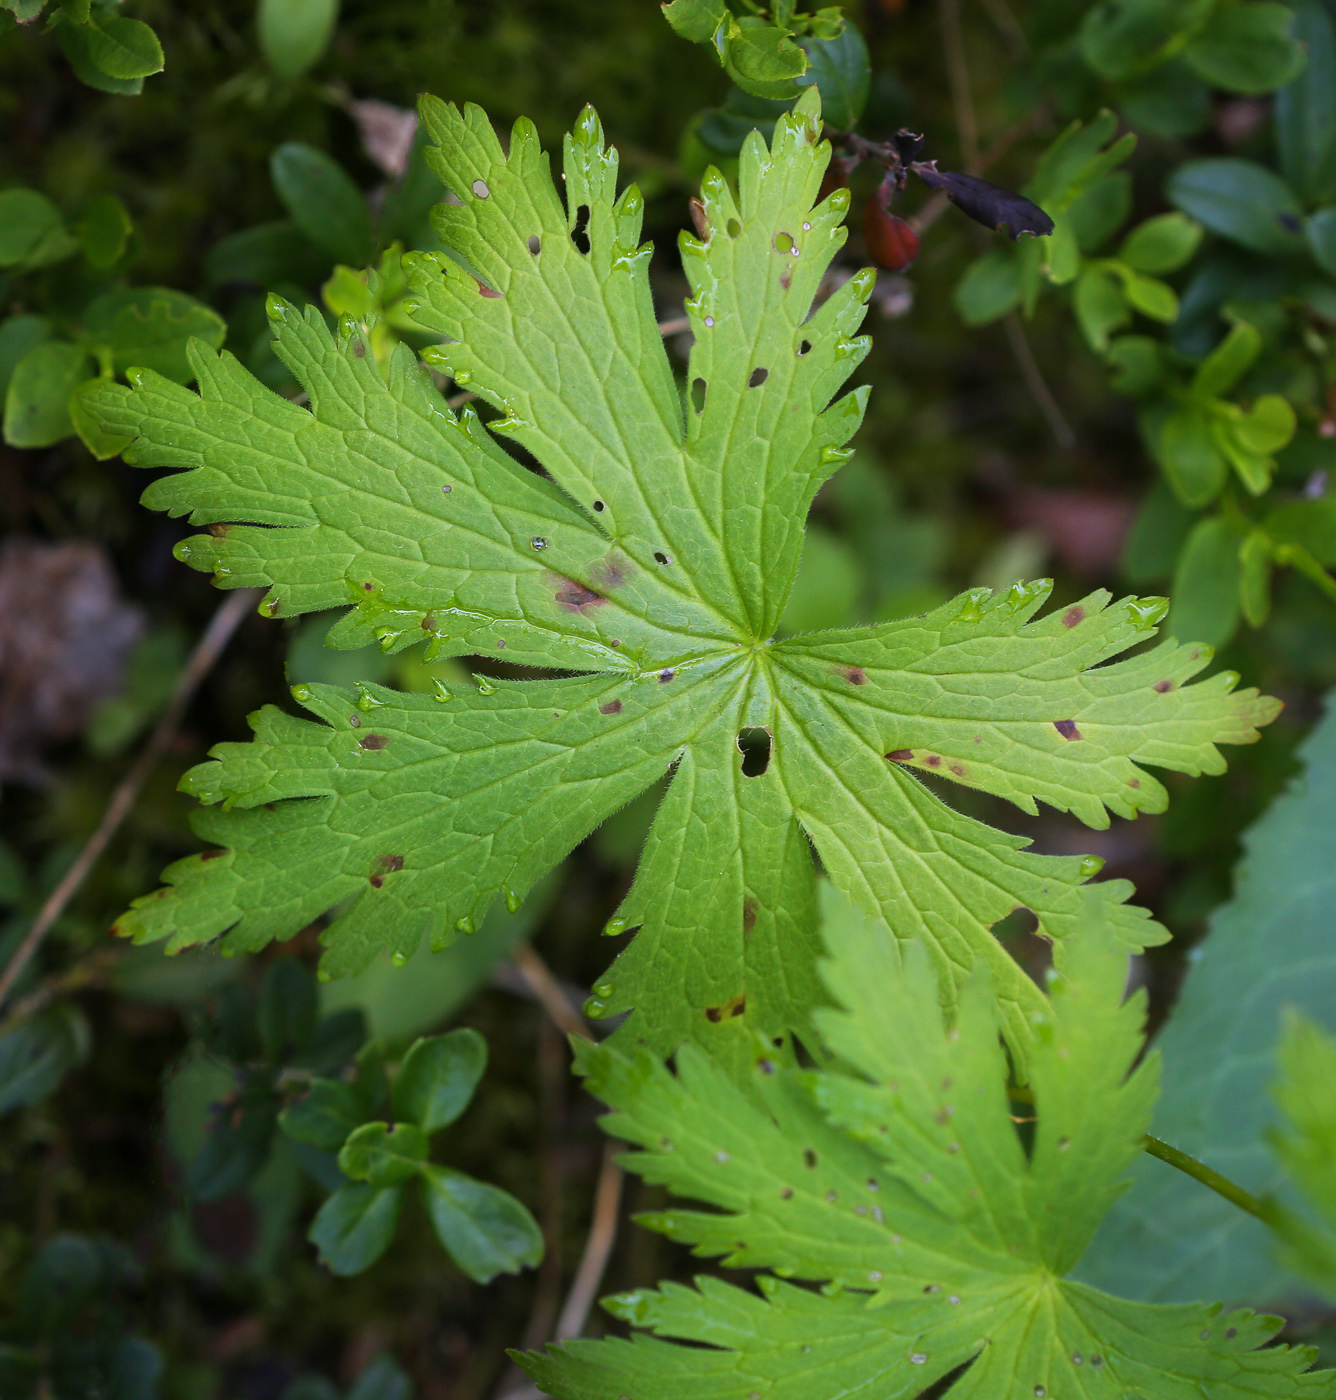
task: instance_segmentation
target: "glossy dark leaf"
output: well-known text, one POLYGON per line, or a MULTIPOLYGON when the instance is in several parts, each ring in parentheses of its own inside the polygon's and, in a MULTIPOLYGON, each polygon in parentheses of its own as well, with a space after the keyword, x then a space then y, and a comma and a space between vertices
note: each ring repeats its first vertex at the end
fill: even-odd
POLYGON ((968 216, 986 227, 999 231, 1005 226, 1013 239, 1018 239, 1022 234, 1047 235, 1053 232, 1054 222, 1038 205, 1024 196, 993 184, 979 177, 953 172, 939 172, 933 162, 913 163, 912 170, 931 187, 943 190, 951 201, 968 216))

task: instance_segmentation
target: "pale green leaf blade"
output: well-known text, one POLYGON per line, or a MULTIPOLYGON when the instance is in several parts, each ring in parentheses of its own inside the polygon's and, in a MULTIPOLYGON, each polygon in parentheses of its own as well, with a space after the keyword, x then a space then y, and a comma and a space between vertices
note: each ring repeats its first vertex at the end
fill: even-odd
POLYGON ((687 1039, 709 1045, 712 1054, 734 1063, 749 1058, 754 1034, 804 1026, 816 992, 817 927, 814 871, 809 843, 785 798, 774 766, 749 777, 736 739, 742 727, 742 707, 734 700, 712 726, 684 749, 647 841, 634 883, 608 932, 637 926, 640 931, 595 989, 587 1011, 600 1016, 635 1010, 617 1035, 646 1040, 665 1053, 687 1039))
POLYGON ((647 622, 641 586, 615 547, 553 487, 499 450, 469 408, 456 418, 406 349, 397 350, 386 381, 375 367, 361 330, 349 323, 333 338, 313 307, 304 316, 277 299, 271 306, 276 351, 308 391, 310 410, 288 403, 256 380, 231 355, 192 351, 198 396, 145 373, 133 389, 107 383, 94 400, 106 429, 136 439, 125 458, 138 466, 187 468, 155 482, 145 495, 146 504, 215 528, 178 546, 177 555, 228 587, 269 586, 264 613, 284 616, 354 603, 358 613, 341 628, 345 645, 432 639, 438 654, 506 651, 508 659, 531 664, 625 671, 650 649, 665 661, 701 645, 647 622))
POLYGON ((300 702, 324 724, 296 719, 268 706, 256 719, 255 743, 218 745, 215 761, 191 770, 184 785, 203 801, 244 809, 204 815, 197 824, 201 835, 232 848, 188 858, 167 869, 171 888, 137 902, 118 927, 138 941, 169 939, 172 948, 209 940, 230 929, 228 944, 240 950, 263 947, 351 896, 357 896, 324 933, 327 973, 359 971, 383 945, 406 959, 427 932, 436 948, 478 925, 498 894, 518 899, 602 819, 660 777, 728 681, 716 670, 666 684, 653 675, 632 683, 613 676, 537 682, 498 682, 445 700, 364 686, 362 708, 350 692, 328 686, 298 687, 300 702))
POLYGON ((1062 1278, 1097 1222, 1140 1139, 1156 1088, 1154 1065, 1127 1074, 1141 1047, 1142 1002, 1122 1003, 1126 962, 1092 900, 1083 939, 1069 953, 1039 1025, 1032 1056, 1036 1127, 1028 1159, 1012 1123, 996 1020, 982 978, 972 979, 952 1020, 940 1008, 925 948, 911 944, 906 954, 886 926, 848 918, 830 930, 829 986, 839 1008, 817 1012, 818 1026, 838 1068, 803 1073, 774 1062, 764 1049, 747 1083, 731 1077, 692 1047, 679 1054, 676 1076, 646 1054, 629 1061, 610 1045, 581 1048, 590 1087, 615 1109, 604 1126, 645 1149, 624 1159, 630 1169, 716 1207, 711 1213, 670 1211, 648 1222, 735 1266, 769 1259, 779 1272, 827 1282, 822 1297, 762 1275, 759 1297, 710 1280, 613 1298, 609 1309, 633 1324, 695 1345, 676 1353, 650 1340, 577 1344, 522 1359, 544 1388, 562 1400, 703 1395, 831 1400, 918 1395, 941 1380, 952 1400, 1078 1396, 1094 1400, 1226 1400, 1330 1396, 1333 1374, 1309 1372, 1311 1349, 1264 1346, 1281 1321, 1202 1305, 1167 1307, 1120 1300, 1062 1278), (873 1260, 877 1266, 863 1281, 850 1275, 873 1260))

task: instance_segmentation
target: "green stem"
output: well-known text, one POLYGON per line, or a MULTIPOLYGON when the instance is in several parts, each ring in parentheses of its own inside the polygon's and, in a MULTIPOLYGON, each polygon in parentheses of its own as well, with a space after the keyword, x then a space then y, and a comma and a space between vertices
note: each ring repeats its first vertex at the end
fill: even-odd
POLYGON ((1146 1152, 1192 1177, 1239 1208, 1271 1226, 1276 1225, 1276 1211, 1270 1202, 1257 1198, 1232 1181, 1181 1150, 1147 1133, 1142 1140, 1142 1147, 1146 1152))

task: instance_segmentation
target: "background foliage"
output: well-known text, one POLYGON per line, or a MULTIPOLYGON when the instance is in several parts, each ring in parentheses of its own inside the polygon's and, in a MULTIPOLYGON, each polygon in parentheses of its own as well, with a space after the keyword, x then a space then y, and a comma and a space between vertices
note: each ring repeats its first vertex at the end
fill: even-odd
MULTIPOLYGON (((1058 604, 1100 587, 1174 592, 1170 629, 1220 644, 1219 661, 1286 702, 1286 713, 1220 777, 1170 782, 1171 811, 1092 834, 1048 810, 1031 819, 977 794, 963 805, 1056 855, 1095 850, 1176 935, 1141 963, 1154 1017, 1164 1016, 1230 882, 1242 835, 1299 767, 1296 751, 1336 678, 1333 328, 1336 308, 1336 12, 1324 2, 1073 5, 1067 0, 873 0, 847 8, 871 55, 865 95, 852 38, 830 61, 848 123, 877 140, 908 124, 947 170, 975 167, 1040 201, 1060 225, 1052 240, 1004 244, 912 190, 895 207, 919 215, 924 250, 911 270, 880 274, 863 377, 874 389, 856 457, 820 498, 785 626, 804 629, 923 611, 961 587, 1053 573, 1058 604)), ((248 0, 47 5, 0 5, 0 388, 5 396, 0 563, 0 902, 7 953, 97 821, 217 599, 171 552, 188 528, 137 505, 142 485, 80 408, 80 385, 142 362, 185 380, 184 335, 224 344, 276 389, 297 392, 267 345, 265 290, 336 313, 385 310, 379 357, 403 334, 394 246, 434 247, 424 213, 440 194, 414 147, 410 111, 420 91, 483 103, 499 125, 527 114, 549 148, 590 100, 644 195, 660 317, 675 319, 686 291, 674 242, 705 164, 730 169, 746 129, 771 123, 793 79, 688 45, 642 0, 253 4, 248 0)), ((470 1107, 434 1144, 434 1161, 506 1188, 536 1213, 549 1243, 543 1268, 481 1288, 445 1260, 414 1191, 385 1260, 348 1281, 330 1276, 303 1237, 325 1193, 274 1120, 296 1056, 256 1050, 236 1028, 285 964, 315 964, 313 936, 241 961, 107 946, 106 928, 170 859, 197 849, 175 781, 216 739, 245 737, 245 715, 291 682, 382 680, 429 693, 454 663, 321 650, 324 619, 289 624, 250 618, 211 675, 131 816, 17 991, 0 1045, 0 1288, 9 1394, 46 1377, 60 1395, 89 1395, 91 1365, 128 1397, 480 1396, 517 1386, 501 1348, 545 1338, 585 1237, 601 1149, 593 1103, 566 1082, 567 1055, 508 958, 529 937, 578 1001, 609 960, 595 933, 620 904, 656 799, 644 797, 604 826, 517 916, 498 913, 453 951, 321 987, 319 1014, 364 1028, 327 1052, 352 1058, 367 1033, 396 1059, 417 1036, 464 1024, 486 1035, 491 1059, 470 1107), (226 1147, 232 1177, 206 1174, 226 1147)), ((1256 1246, 1247 1281, 1211 1285, 1252 1304, 1291 1300, 1291 1336, 1322 1339, 1329 1312, 1256 1246)), ((625 1290, 692 1273, 689 1258, 656 1235, 622 1230, 605 1285, 625 1290)), ((1260 954, 1259 983, 1319 961, 1297 916, 1260 954)), ((1297 873, 1330 868, 1293 807, 1266 820, 1296 826, 1283 843, 1297 873)), ((1010 946, 1035 971, 1046 955, 1018 915, 1010 946)), ((1211 925, 1224 944, 1250 915, 1243 895, 1211 925)), ((864 165, 848 175, 857 210, 881 174, 864 165)), ((847 277, 867 260, 856 230, 834 276, 847 277)), ((1258 1125, 1274 1117, 1261 1077, 1247 1092, 1258 1125)), ((1268 1004, 1255 1044, 1275 1044, 1279 1008, 1268 1004)), ((1331 999, 1313 993, 1308 1014, 1335 1030, 1331 999)), ((1162 1287, 1142 1270, 1123 1290, 1148 1297, 1162 1287)), ((659 1205, 658 1187, 633 1185, 631 1207, 659 1205)), ((1191 994, 1172 1034, 1194 1036, 1191 994)), ((1317 784, 1330 737, 1309 749, 1317 784)), ((1164 1240, 1167 1272, 1188 1246, 1164 1240)))

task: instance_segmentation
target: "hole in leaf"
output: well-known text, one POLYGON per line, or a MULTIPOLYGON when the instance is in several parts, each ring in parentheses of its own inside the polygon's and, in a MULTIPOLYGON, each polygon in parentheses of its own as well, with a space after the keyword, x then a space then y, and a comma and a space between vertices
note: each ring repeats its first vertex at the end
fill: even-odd
POLYGON ((661 551, 655 551, 653 556, 656 562, 665 566, 671 564, 671 557, 661 551))
POLYGON ((527 240, 528 251, 536 257, 541 251, 541 238, 537 235, 530 235, 527 240))
POLYGON ((816 1152, 810 1148, 803 1149, 803 1157, 804 1165, 810 1169, 816 1167, 818 1160, 816 1152))
POLYGON ((748 387, 757 387, 763 384, 768 377, 768 369, 762 367, 758 367, 753 370, 748 382, 748 387))
POLYGON ((783 254, 790 253, 794 246, 794 241, 792 237, 789 233, 781 231, 776 236, 774 242, 774 246, 777 251, 783 254))
POLYGON ((770 732, 763 728, 748 727, 740 731, 737 740, 737 746, 743 755, 742 772, 744 776, 751 777, 763 775, 767 770, 770 761, 772 742, 770 732))
POLYGON ((727 223, 726 228, 729 237, 734 239, 738 237, 742 231, 740 223, 736 219, 730 218, 727 223))
POLYGON ((696 415, 702 413, 705 405, 707 387, 706 380, 697 377, 692 384, 690 393, 692 406, 696 415))
POLYGON ((582 204, 577 209, 575 222, 570 234, 571 239, 579 252, 587 255, 590 249, 590 244, 587 231, 590 215, 589 206, 582 204))
POLYGON ((811 342, 805 339, 799 345, 797 352, 798 356, 804 356, 809 353, 812 348, 811 342))
POLYGON ((480 178, 473 182, 472 189, 475 195, 480 198, 488 198, 490 195, 490 189, 484 180, 480 178))
POLYGON ((601 500, 595 500, 592 504, 593 509, 597 512, 603 512, 605 509, 605 503, 601 500))

